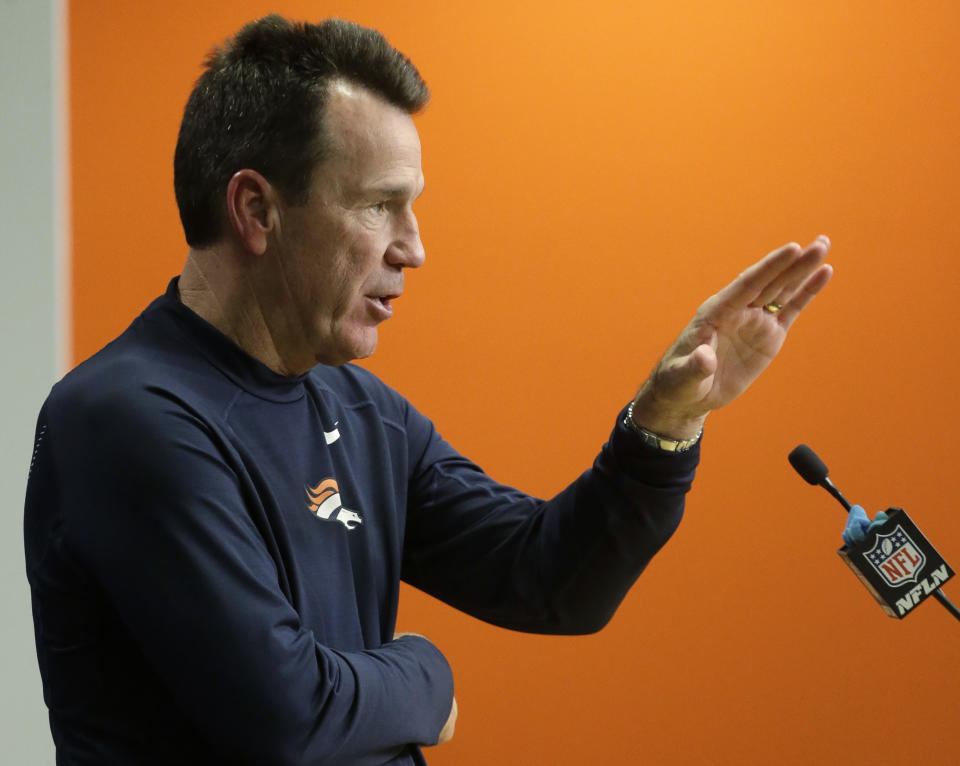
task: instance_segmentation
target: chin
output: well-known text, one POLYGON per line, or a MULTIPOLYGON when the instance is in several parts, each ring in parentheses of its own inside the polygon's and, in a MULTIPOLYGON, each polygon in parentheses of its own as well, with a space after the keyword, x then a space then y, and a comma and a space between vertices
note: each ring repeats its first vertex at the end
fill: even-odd
POLYGON ((350 338, 344 338, 339 350, 337 366, 351 361, 368 358, 373 354, 377 346, 378 337, 376 328, 366 328, 350 338))
POLYGON ((329 366, 340 366, 352 361, 366 358, 372 355, 378 344, 378 329, 376 325, 366 322, 341 322, 331 327, 319 328, 311 344, 316 351, 315 356, 316 362, 329 366))

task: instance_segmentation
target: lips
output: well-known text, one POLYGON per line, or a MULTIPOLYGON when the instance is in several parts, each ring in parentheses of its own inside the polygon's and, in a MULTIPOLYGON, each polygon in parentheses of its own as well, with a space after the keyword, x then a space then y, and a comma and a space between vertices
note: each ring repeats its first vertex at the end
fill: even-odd
POLYGON ((384 294, 375 294, 368 296, 372 299, 381 303, 387 306, 390 306, 392 300, 393 300, 401 296, 399 293, 388 293, 384 294))
POLYGON ((385 293, 383 294, 377 294, 367 295, 366 297, 373 309, 376 316, 382 320, 391 317, 393 313, 392 304, 392 300, 399 297, 400 293, 385 293))

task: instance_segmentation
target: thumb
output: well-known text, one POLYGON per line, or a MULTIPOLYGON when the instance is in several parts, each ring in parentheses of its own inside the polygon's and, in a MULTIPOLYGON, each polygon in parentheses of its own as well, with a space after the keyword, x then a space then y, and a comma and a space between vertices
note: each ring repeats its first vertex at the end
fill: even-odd
POLYGON ((657 375, 657 386, 663 396, 670 399, 685 398, 693 390, 697 388, 716 371, 717 365, 716 353, 709 344, 700 344, 688 354, 665 359, 657 375))

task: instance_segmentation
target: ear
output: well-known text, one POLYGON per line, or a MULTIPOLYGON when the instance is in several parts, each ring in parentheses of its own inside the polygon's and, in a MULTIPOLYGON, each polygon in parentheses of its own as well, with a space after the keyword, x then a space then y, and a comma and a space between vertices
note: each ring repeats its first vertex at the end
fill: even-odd
POLYGON ((263 255, 266 251, 269 233, 275 226, 277 219, 276 194, 271 184, 259 173, 251 169, 243 169, 236 172, 229 181, 226 192, 226 202, 228 219, 232 228, 247 250, 256 255, 263 255))

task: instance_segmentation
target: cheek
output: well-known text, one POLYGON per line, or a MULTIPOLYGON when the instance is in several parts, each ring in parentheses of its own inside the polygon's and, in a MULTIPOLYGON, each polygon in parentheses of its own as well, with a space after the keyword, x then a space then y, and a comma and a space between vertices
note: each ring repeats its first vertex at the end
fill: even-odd
POLYGON ((364 297, 369 288, 367 273, 358 264, 351 253, 344 253, 332 263, 328 263, 325 268, 319 269, 312 279, 315 291, 313 299, 320 304, 315 308, 335 322, 344 318, 353 319, 361 317, 367 309, 364 297))
POLYGON ((358 291, 363 287, 369 288, 375 286, 386 246, 379 242, 381 238, 365 237, 356 239, 345 253, 339 269, 339 274, 343 282, 351 284, 358 291))
POLYGON ((333 318, 356 314, 367 309, 364 296, 381 282, 379 272, 387 246, 386 232, 371 229, 353 221, 357 225, 329 226, 325 232, 315 231, 314 242, 325 243, 314 246, 313 252, 305 253, 306 261, 303 265, 312 299, 323 304, 314 308, 333 318))

